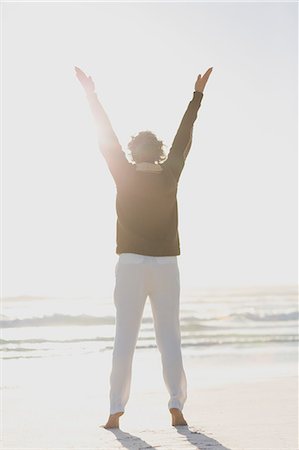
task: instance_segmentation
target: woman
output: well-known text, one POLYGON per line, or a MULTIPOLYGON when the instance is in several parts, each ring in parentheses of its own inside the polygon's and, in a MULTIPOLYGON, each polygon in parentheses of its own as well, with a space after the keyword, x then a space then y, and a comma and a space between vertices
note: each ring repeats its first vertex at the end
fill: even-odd
POLYGON ((132 164, 128 161, 114 132, 110 122, 97 96, 93 80, 80 69, 75 67, 77 77, 84 89, 97 127, 99 147, 107 163, 117 188, 116 206, 117 216, 116 252, 119 256, 115 272, 114 302, 116 309, 116 326, 110 380, 110 415, 104 428, 119 428, 119 416, 124 414, 130 391, 132 362, 146 299, 149 295, 153 316, 157 345, 161 355, 164 380, 170 396, 168 404, 173 426, 187 425, 182 412, 187 396, 187 383, 182 360, 179 315, 180 293, 180 277, 177 256, 181 254, 178 228, 177 189, 179 179, 192 143, 193 127, 202 98, 204 89, 212 70, 208 69, 203 76, 199 75, 196 81, 192 98, 183 117, 166 160, 163 150, 163 143, 150 130, 142 131, 129 142, 128 147, 131 152, 132 164))

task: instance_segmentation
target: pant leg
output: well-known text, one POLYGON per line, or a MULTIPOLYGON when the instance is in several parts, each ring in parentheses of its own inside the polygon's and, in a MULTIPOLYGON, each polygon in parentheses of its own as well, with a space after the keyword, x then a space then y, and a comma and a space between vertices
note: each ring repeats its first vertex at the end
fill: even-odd
POLYGON ((145 289, 146 275, 142 258, 137 256, 132 259, 119 258, 115 271, 116 279, 114 293, 114 302, 116 309, 116 323, 114 345, 112 359, 112 368, 110 378, 110 414, 125 410, 125 406, 129 398, 131 382, 132 363, 147 294, 145 289))
POLYGON ((152 267, 152 277, 151 288, 149 294, 153 315, 157 345, 161 355, 163 371, 163 377, 170 396, 168 404, 168 408, 177 408, 182 410, 187 397, 187 384, 186 375, 184 370, 181 349, 181 341, 179 311, 180 307, 180 277, 178 263, 176 258, 158 257, 152 267))

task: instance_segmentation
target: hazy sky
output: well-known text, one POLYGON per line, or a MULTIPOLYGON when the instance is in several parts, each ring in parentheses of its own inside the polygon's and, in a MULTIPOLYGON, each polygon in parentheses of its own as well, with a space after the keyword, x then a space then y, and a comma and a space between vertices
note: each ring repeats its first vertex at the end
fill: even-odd
POLYGON ((144 129, 150 129, 169 146, 193 92, 196 77, 210 66, 214 68, 206 89, 194 130, 193 145, 180 180, 178 199, 181 252, 179 258, 182 288, 269 285, 297 284, 297 36, 298 20, 296 3, 72 3, 24 3, 3 3, 2 10, 2 90, 3 128, 2 149, 3 295, 110 295, 114 285, 116 223, 114 183, 97 145, 95 128, 84 93, 75 76, 74 65, 79 66, 94 78, 97 91, 125 150, 130 136, 144 129))

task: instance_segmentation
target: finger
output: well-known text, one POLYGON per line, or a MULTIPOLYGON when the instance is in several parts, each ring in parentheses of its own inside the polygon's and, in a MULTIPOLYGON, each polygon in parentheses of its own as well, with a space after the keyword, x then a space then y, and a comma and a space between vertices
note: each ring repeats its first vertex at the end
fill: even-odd
POLYGON ((213 69, 212 67, 208 69, 205 74, 206 76, 210 76, 211 73, 213 69))
POLYGON ((84 73, 83 72, 80 68, 75 66, 75 68, 76 72, 80 73, 84 73))
POLYGON ((76 75, 80 82, 82 82, 82 83, 86 81, 86 79, 87 79, 85 75, 80 73, 77 73, 76 75))
POLYGON ((212 68, 211 68, 209 69, 205 72, 205 73, 202 78, 203 79, 206 81, 207 81, 212 71, 212 68))
POLYGON ((79 68, 77 67, 75 68, 76 70, 77 75, 81 76, 83 79, 83 77, 86 78, 86 74, 79 68))

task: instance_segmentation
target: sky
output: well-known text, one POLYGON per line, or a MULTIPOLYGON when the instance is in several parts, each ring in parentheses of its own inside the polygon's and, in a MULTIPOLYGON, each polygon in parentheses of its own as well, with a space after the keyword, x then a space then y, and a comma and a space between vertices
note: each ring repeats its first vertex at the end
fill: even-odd
POLYGON ((94 296, 111 295, 114 285, 114 268, 117 261, 116 238, 115 185, 97 145, 96 131, 83 90, 75 76, 74 66, 78 66, 94 79, 98 96, 108 114, 124 150, 131 136, 144 129, 152 130, 169 148, 183 114, 192 95, 196 78, 210 67, 214 68, 206 88, 193 133, 193 144, 180 179, 178 195, 181 254, 178 258, 182 289, 297 285, 297 198, 298 4, 289 2, 187 2, 119 3, 6 2, 2 6, 2 296, 94 296))

